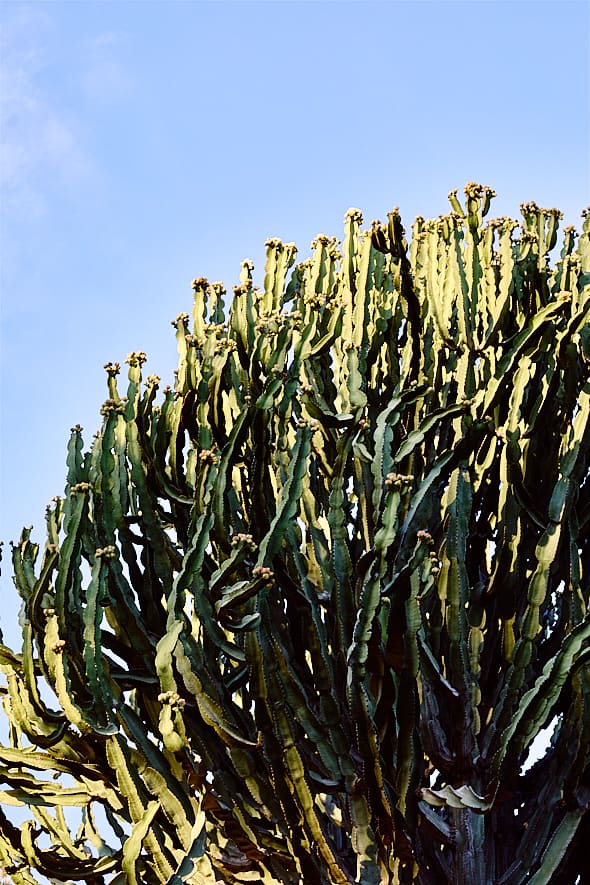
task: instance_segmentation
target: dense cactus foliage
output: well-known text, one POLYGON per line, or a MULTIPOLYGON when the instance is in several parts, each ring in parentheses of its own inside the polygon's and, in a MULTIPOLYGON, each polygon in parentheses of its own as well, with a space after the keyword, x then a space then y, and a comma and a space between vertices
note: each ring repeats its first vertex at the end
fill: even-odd
POLYGON ((175 319, 179 364, 174 386, 158 394, 159 378, 143 375, 144 353, 129 354, 127 387, 120 390, 118 364, 110 364, 102 427, 85 453, 80 427, 71 431, 66 494, 47 510, 47 541, 41 556, 27 529, 13 549, 14 580, 22 599, 22 650, 0 647, 10 744, 0 748, 3 804, 25 805, 30 821, 0 811, 0 861, 16 884, 36 882, 35 871, 59 881, 98 883, 504 883, 571 883, 579 873, 590 800, 590 478, 590 243, 588 218, 581 235, 566 227, 560 257, 550 264, 560 213, 525 204, 520 225, 507 218, 484 221, 494 193, 470 183, 463 204, 451 193, 452 214, 430 222, 418 217, 408 246, 397 209, 365 231, 358 210, 346 213, 344 242, 318 235, 311 258, 297 264, 295 246, 269 239, 263 287, 255 287, 248 261, 228 306, 221 284, 195 279, 193 315, 175 319), (551 721, 555 726, 548 751, 528 770, 521 770, 534 737, 551 721))

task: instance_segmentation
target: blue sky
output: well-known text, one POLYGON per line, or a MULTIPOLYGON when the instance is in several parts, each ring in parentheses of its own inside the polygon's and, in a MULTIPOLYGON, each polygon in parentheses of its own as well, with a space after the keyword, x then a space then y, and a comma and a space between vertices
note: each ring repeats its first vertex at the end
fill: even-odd
MULTIPOLYGON (((346 208, 358 205, 368 223, 398 204, 408 227, 417 213, 428 216, 447 211, 446 193, 472 179, 496 188, 495 215, 514 214, 525 199, 563 209, 567 223, 576 223, 590 196, 590 4, 571 2, 167 2, 4 2, 0 6, 2 84, 1 151, 1 440, 0 539, 16 539, 23 525, 35 524, 34 537, 42 543, 44 510, 49 498, 64 491, 66 441, 72 424, 83 424, 87 443, 100 423, 99 408, 106 396, 104 362, 124 359, 131 349, 148 352, 147 370, 171 382, 176 360, 171 319, 191 305, 190 279, 200 276, 235 284, 244 257, 262 266, 264 240, 271 235, 296 242, 303 258, 317 232, 339 235, 346 208)), ((1 585, 0 624, 10 639, 17 605, 6 560, 1 585)))

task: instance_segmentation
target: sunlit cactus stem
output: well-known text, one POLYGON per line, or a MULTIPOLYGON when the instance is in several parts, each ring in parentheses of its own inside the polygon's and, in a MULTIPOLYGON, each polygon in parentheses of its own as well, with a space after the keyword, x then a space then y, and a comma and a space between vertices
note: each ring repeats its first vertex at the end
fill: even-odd
POLYGON ((451 212, 432 221, 419 217, 407 237, 397 208, 365 230, 359 209, 346 212, 343 242, 318 234, 309 257, 296 264, 296 247, 270 238, 260 288, 251 261, 245 261, 231 298, 222 284, 195 278, 193 310, 173 320, 179 360, 173 387, 146 371, 143 351, 128 354, 124 381, 119 363, 106 363, 107 389, 100 430, 87 449, 79 425, 71 429, 64 496, 49 504, 43 550, 26 528, 12 550, 13 579, 21 599, 21 651, 0 645, 7 744, 1 748, 0 864, 16 885, 52 880, 96 885, 265 882, 292 885, 572 884, 583 871, 590 826, 590 224, 586 213, 581 234, 568 227, 553 261, 561 213, 524 202, 521 221, 489 218, 494 190, 469 182, 462 197, 450 192, 451 212), (538 750, 535 741, 548 728, 548 745, 538 750))

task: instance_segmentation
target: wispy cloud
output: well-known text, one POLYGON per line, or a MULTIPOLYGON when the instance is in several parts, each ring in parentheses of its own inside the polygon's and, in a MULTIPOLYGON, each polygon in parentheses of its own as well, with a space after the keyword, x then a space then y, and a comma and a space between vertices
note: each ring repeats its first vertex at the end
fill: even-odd
POLYGON ((100 157, 90 135, 95 115, 128 99, 132 91, 132 81, 126 67, 120 39, 114 31, 90 35, 77 46, 69 46, 65 61, 58 24, 51 15, 51 7, 25 6, 2 11, 2 34, 0 40, 0 184, 4 216, 16 219, 46 215, 52 195, 72 193, 100 177, 100 157))
POLYGON ((104 32, 91 39, 85 50, 85 67, 82 74, 81 84, 88 99, 101 104, 111 104, 128 98, 132 92, 133 82, 128 70, 120 57, 121 45, 121 36, 113 32, 104 32))
POLYGON ((16 216, 45 213, 46 207, 46 188, 49 183, 63 185, 88 173, 90 165, 77 137, 75 127, 67 115, 43 88, 43 78, 49 62, 47 46, 51 23, 42 11, 29 7, 16 10, 12 17, 4 16, 0 49, 0 183, 4 207, 3 212, 16 216))

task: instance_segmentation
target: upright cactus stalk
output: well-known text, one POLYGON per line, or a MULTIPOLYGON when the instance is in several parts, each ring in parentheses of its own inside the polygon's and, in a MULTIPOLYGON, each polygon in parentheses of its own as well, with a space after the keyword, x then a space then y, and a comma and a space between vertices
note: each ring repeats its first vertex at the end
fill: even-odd
POLYGON ((494 191, 469 183, 463 203, 451 192, 452 213, 436 220, 417 219, 408 245, 397 209, 364 231, 359 210, 347 212, 343 243, 318 235, 311 257, 297 265, 294 245, 268 240, 262 290, 255 286, 248 261, 228 305, 221 284, 195 279, 193 315, 180 314, 174 322, 180 361, 173 389, 143 371, 145 353, 129 353, 126 389, 119 390, 120 365, 109 364, 102 428, 86 451, 80 426, 73 428, 68 450, 66 491, 47 510, 47 540, 41 556, 27 528, 12 549, 14 579, 21 598, 22 651, 0 646, 10 745, 0 747, 2 805, 24 806, 31 817, 18 826, 0 809, 0 862, 16 885, 35 883, 35 872, 58 881, 142 885, 194 883, 468 883, 514 885, 575 882, 590 831, 590 474, 590 222, 586 215, 582 235, 566 227, 560 257, 550 265, 560 213, 525 203, 522 222, 486 218, 494 191), (529 770, 522 769, 535 736, 552 721, 551 746, 529 770))

